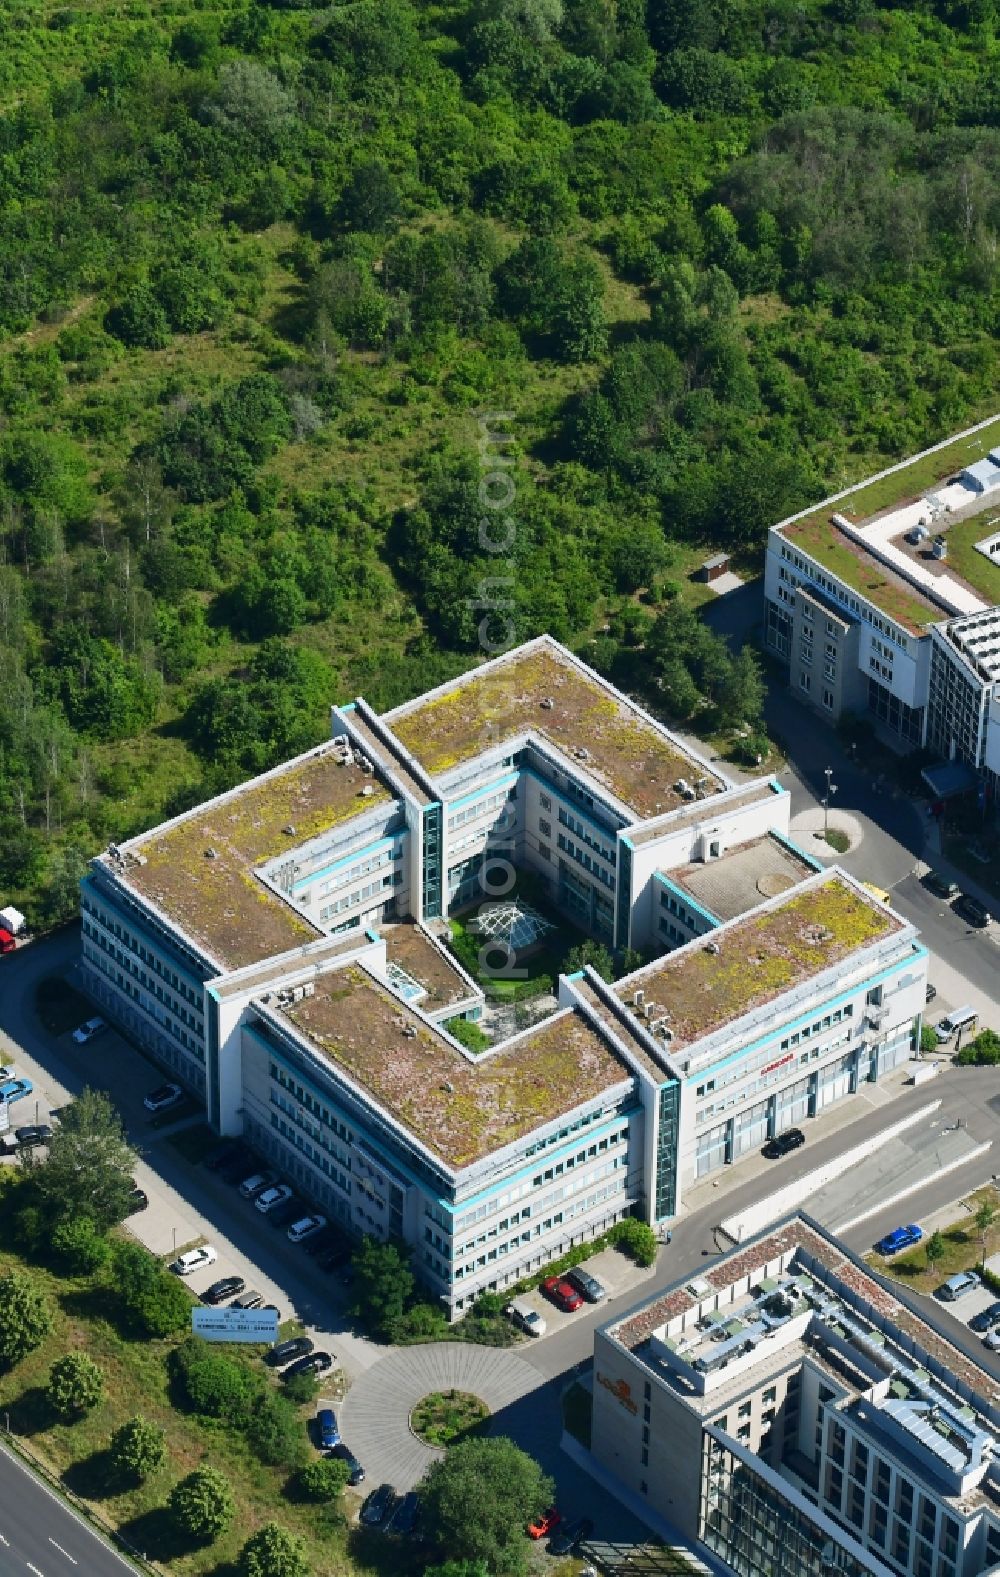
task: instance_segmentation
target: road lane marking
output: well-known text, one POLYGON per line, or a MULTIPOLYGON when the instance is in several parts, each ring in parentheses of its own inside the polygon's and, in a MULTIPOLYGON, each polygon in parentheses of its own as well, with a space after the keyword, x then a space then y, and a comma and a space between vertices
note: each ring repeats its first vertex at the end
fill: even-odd
POLYGON ((35 1574, 35 1577, 44 1577, 44 1574, 30 1562, 26 1562, 27 1568, 30 1571, 35 1574))
POLYGON ((5 1547, 9 1547, 9 1542, 7 1538, 0 1532, 0 1541, 5 1547))
POLYGON ((48 1541, 68 1560, 74 1565, 78 1564, 76 1559, 50 1536, 48 1536, 48 1541))

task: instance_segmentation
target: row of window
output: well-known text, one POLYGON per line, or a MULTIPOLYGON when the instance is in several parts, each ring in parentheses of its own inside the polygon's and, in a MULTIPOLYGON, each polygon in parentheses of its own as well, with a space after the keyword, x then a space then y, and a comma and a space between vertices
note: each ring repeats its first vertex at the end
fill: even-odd
POLYGON ((462 807, 449 816, 447 824, 449 831, 456 829, 471 821, 476 820, 517 799, 517 785, 515 784, 506 789, 495 792, 462 807))
POLYGON ((338 1188, 344 1193, 350 1195, 352 1187, 351 1180, 320 1150, 316 1150, 303 1133, 298 1131, 275 1113, 271 1114, 272 1127, 289 1143, 293 1145, 338 1188))
POLYGON ((342 871, 339 875, 329 878, 318 884, 315 890, 317 897, 323 898, 342 887, 356 881, 393 862, 397 857, 397 851, 392 848, 385 848, 342 871))
MULTIPOLYGON (((148 996, 148 978, 135 962, 109 945, 104 937, 97 934, 97 949, 86 939, 81 946, 83 954, 95 969, 116 985, 121 992, 154 1018, 157 1025, 181 1044, 189 1055, 204 1062, 204 1025, 177 1003, 171 1003, 173 1010, 191 1023, 191 1031, 178 1023, 164 1007, 160 1013, 153 1012, 148 996), (111 967, 112 958, 122 967, 116 969, 111 967), (141 991, 137 979, 147 988, 147 993, 141 991), (109 956, 102 957, 102 951, 109 956)), ((156 987, 159 1001, 164 1002, 163 987, 156 987)))
POLYGON ((615 878, 597 862, 589 852, 578 846, 570 839, 560 832, 557 836, 557 845, 559 849, 568 855, 590 872, 612 891, 616 890, 615 878))
MULTIPOLYGON (((101 925, 171 987, 181 997, 201 1008, 204 996, 200 985, 191 986, 135 935, 90 898, 85 890, 81 896, 81 907, 84 912, 92 914, 101 925)), ((84 932, 98 937, 100 932, 92 926, 89 932, 85 921, 84 932)))
POLYGON ((686 907, 684 903, 680 901, 674 893, 667 890, 661 890, 659 899, 661 907, 676 917, 690 929, 696 932, 706 924, 705 917, 686 907))
POLYGON ((818 586, 836 600, 845 604, 854 614, 877 630, 884 638, 905 651, 909 649, 906 637, 896 626, 876 613, 872 607, 847 591, 840 581, 824 574, 811 562, 795 552, 783 541, 780 551, 781 557, 792 564, 808 579, 809 583, 818 586))
POLYGON ((352 1144, 354 1140, 354 1133, 342 1119, 327 1105, 299 1082, 280 1064, 273 1060, 269 1061, 269 1073, 271 1080, 295 1097, 296 1101, 339 1136, 345 1143, 352 1144))
POLYGON ((560 807, 558 813, 558 822, 582 839, 583 843, 593 849, 612 865, 616 863, 616 848, 603 840, 581 820, 560 807))
POLYGON ((344 895, 332 903, 321 908, 319 912, 321 922, 325 921, 371 898, 403 883, 403 873, 398 871, 388 873, 384 876, 348 894, 344 895))
MULTIPOLYGON (((454 1275, 456 1282, 474 1275, 488 1266, 547 1234, 571 1219, 594 1208, 608 1199, 624 1193, 627 1187, 627 1177, 621 1177, 616 1181, 605 1185, 563 1210, 558 1211, 524 1231, 514 1235, 463 1264, 456 1265, 454 1275)), ((616 1161, 594 1175, 594 1181, 618 1167, 620 1162, 616 1161)))

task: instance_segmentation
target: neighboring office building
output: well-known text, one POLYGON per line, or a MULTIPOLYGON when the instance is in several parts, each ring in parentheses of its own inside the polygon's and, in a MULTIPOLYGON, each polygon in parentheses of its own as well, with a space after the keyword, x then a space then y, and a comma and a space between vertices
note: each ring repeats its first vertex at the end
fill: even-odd
POLYGON ((833 722, 846 712, 866 712, 913 748, 927 746, 948 759, 962 760, 986 776, 995 793, 1000 782, 1000 639, 1000 418, 994 418, 771 528, 765 570, 765 642, 788 666, 791 692, 833 722))
POLYGON ((600 1329, 595 1336, 592 1450, 602 1467, 681 1534, 741 1577, 815 1577, 830 1572, 887 1577, 975 1577, 1000 1563, 1000 1415, 993 1378, 909 1310, 857 1258, 807 1217, 795 1214, 715 1262, 701 1275, 678 1284, 600 1329))
POLYGON ((379 720, 361 701, 335 712, 332 742, 101 855, 83 883, 83 972, 95 1000, 203 1100, 213 1128, 249 1134, 326 1211, 356 1231, 402 1236, 414 1247, 418 1268, 454 1313, 485 1287, 503 1287, 632 1211, 655 1223, 674 1215, 683 1188, 906 1058, 919 1033, 926 959, 912 928, 842 874, 825 875, 787 839, 789 795, 768 778, 734 787, 555 643, 542 639, 379 720), (464 905, 498 858, 545 879, 550 899, 591 935, 670 954, 612 989, 591 973, 559 983, 559 1013, 476 1058, 445 1029, 448 1019, 480 1014, 483 995, 439 941, 443 914, 464 905))

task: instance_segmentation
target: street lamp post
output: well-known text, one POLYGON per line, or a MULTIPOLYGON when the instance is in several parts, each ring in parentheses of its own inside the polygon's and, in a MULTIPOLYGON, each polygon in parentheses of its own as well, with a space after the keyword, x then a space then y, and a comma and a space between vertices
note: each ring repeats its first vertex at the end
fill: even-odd
POLYGON ((827 767, 824 771, 826 782, 826 792, 823 798, 824 816, 824 841, 828 841, 828 825, 829 809, 831 798, 838 790, 838 785, 831 783, 833 772, 832 767, 827 767))
POLYGON ((177 1229, 175 1225, 172 1229, 173 1239, 173 1253, 176 1258, 176 1243, 177 1229))

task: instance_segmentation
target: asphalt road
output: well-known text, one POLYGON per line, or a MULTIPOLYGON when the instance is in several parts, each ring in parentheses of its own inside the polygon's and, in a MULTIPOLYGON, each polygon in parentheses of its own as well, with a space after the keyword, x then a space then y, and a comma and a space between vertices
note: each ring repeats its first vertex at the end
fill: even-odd
POLYGON ((107 1543, 11 1453, 0 1446, 0 1570, 5 1574, 30 1573, 37 1577, 69 1577, 75 1568, 80 1577, 124 1577, 125 1573, 135 1574, 137 1569, 107 1543))

